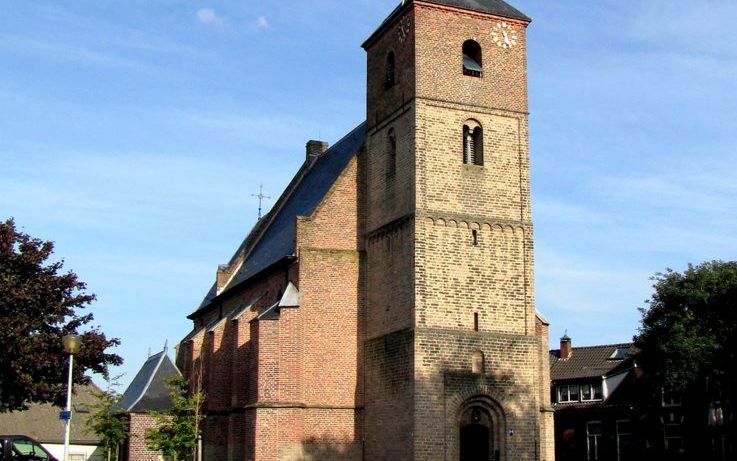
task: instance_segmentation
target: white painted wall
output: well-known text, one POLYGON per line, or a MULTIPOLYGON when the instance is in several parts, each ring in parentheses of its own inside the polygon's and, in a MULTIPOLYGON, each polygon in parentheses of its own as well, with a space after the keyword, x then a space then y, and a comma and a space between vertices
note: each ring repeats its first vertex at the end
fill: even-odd
MULTIPOLYGON (((69 445, 69 459, 66 461, 105 461, 103 449, 95 445, 69 445)), ((60 444, 42 443, 43 447, 47 449, 50 453, 60 461, 63 461, 64 445, 60 444)))

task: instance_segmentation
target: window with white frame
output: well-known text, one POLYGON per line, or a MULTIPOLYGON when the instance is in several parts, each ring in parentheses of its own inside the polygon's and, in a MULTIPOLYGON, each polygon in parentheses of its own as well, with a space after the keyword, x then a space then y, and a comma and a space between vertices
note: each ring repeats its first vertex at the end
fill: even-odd
POLYGON ((603 400, 603 392, 601 383, 588 383, 586 384, 574 384, 557 386, 557 402, 561 403, 586 402, 603 400))
POLYGON ((560 403, 565 403, 570 402, 569 386, 568 385, 564 385, 562 386, 558 386, 557 389, 557 402, 560 403))
POLYGON ((602 387, 601 383, 595 383, 593 384, 587 384, 581 385, 581 401, 595 401, 603 399, 603 394, 602 387))
POLYGON ((617 461, 628 461, 634 458, 634 450, 633 435, 632 422, 629 420, 617 420, 616 423, 617 449, 617 461))
POLYGON ((580 390, 579 385, 562 385, 558 387, 558 403, 578 402, 580 397, 580 390))
POLYGON ((587 423, 587 461, 599 461, 599 448, 602 436, 602 425, 601 421, 591 421, 587 423))

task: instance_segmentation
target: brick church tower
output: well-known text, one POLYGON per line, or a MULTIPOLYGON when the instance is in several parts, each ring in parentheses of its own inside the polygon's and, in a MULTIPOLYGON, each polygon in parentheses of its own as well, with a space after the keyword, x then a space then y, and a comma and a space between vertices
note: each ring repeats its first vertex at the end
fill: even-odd
POLYGON ((368 59, 365 251, 366 257, 365 422, 365 460, 552 460, 552 419, 549 409, 546 323, 536 315, 533 288, 533 241, 530 206, 527 85, 525 32, 530 19, 501 0, 414 0, 402 3, 364 44, 368 59))
POLYGON ((318 141, 308 141, 304 163, 270 211, 255 225, 228 263, 219 266, 211 289, 190 317, 193 330, 179 344, 177 362, 184 376, 206 394, 203 428, 203 461, 553 461, 552 414, 550 409, 547 322, 535 313, 529 162, 525 31, 530 19, 501 0, 404 0, 363 44, 368 56, 367 119, 334 145, 318 141))

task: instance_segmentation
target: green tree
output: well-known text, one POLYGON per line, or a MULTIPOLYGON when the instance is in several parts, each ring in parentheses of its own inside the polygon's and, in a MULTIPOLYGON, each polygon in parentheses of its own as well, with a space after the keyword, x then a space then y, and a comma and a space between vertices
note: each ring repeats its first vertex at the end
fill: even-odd
POLYGON ((176 461, 194 459, 198 440, 200 433, 200 423, 203 418, 200 411, 204 396, 200 391, 190 391, 188 383, 182 376, 176 376, 166 381, 172 403, 171 408, 163 412, 155 412, 151 414, 156 423, 156 427, 147 431, 146 436, 147 445, 150 449, 158 451, 176 461))
POLYGON ((107 461, 112 461, 117 459, 117 449, 119 445, 125 441, 128 436, 128 426, 125 420, 121 416, 120 411, 116 411, 116 405, 120 402, 121 396, 114 388, 117 384, 117 378, 106 379, 107 383, 106 389, 98 392, 93 393, 98 402, 92 406, 93 412, 87 421, 88 428, 100 437, 100 442, 106 454, 107 461))
POLYGON ((674 391, 682 392, 699 379, 718 373, 728 382, 734 383, 737 355, 737 262, 711 261, 696 266, 690 265, 682 274, 669 269, 653 277, 655 290, 646 307, 641 309, 642 318, 639 334, 634 337, 636 346, 641 350, 640 362, 658 385, 674 391))
POLYGON ((123 361, 118 355, 108 352, 109 348, 119 345, 119 339, 109 339, 98 328, 87 325, 94 319, 91 313, 79 314, 78 310, 87 308, 95 299, 94 295, 85 292, 86 287, 71 270, 62 274, 63 261, 48 262, 54 247, 52 242, 39 240, 17 230, 12 218, 4 222, 0 221, 0 346, 4 357, 0 362, 0 412, 26 409, 28 404, 51 402, 61 406, 65 400, 67 369, 65 365, 67 358, 61 343, 61 336, 69 334, 82 334, 82 348, 75 357, 74 382, 78 384, 89 384, 86 372, 106 373, 109 365, 119 365, 123 361), (79 331, 86 326, 86 332, 79 331))

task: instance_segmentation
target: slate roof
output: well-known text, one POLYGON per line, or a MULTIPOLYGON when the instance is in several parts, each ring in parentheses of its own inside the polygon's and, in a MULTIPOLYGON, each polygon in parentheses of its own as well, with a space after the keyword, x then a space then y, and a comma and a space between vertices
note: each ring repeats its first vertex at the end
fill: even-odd
MULTIPOLYGON (((297 216, 310 216, 351 160, 361 148, 366 138, 365 123, 362 123, 330 148, 307 169, 300 170, 290 186, 278 200, 273 210, 262 219, 267 220, 265 226, 256 225, 237 252, 248 251, 247 259, 224 291, 231 289, 287 257, 295 254, 296 220, 297 216), (257 241, 252 249, 248 250, 248 241, 257 241)), ((198 309, 191 317, 206 309, 218 294, 213 285, 198 309)))
MULTIPOLYGON (((0 414, 0 434, 22 434, 33 438, 43 443, 60 444, 64 443, 64 434, 65 426, 64 422, 59 420, 59 412, 64 409, 48 404, 31 404, 28 410, 0 414)), ((87 430, 86 422, 94 410, 92 406, 98 402, 93 393, 101 391, 93 384, 81 386, 74 386, 73 402, 73 422, 71 428, 71 443, 81 445, 98 445, 99 437, 92 432, 87 430)))
POLYGON ((531 18, 502 0, 422 0, 427 2, 450 6, 494 15, 523 21, 530 22, 531 18))
POLYGON ((148 358, 124 393, 121 402, 116 406, 115 410, 131 413, 143 413, 151 411, 162 411, 170 408, 171 402, 166 384, 166 380, 181 373, 169 358, 165 350, 148 358))
POLYGON ((551 370, 551 380, 556 381, 599 377, 612 374, 626 367, 632 360, 635 350, 632 343, 623 343, 619 344, 603 345, 573 348, 571 357, 567 359, 560 359, 560 350, 550 350, 551 370), (629 358, 622 360, 613 360, 609 359, 617 349, 626 349, 630 351, 629 358))

